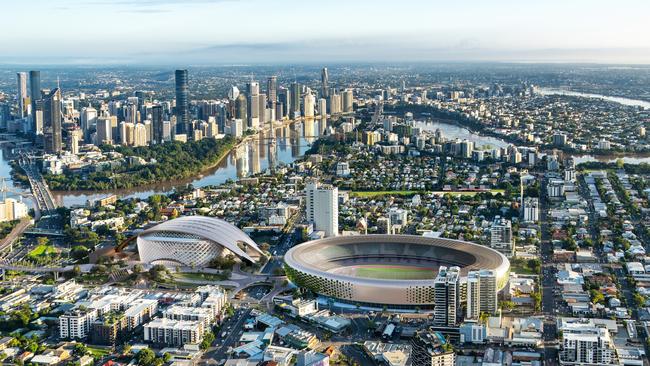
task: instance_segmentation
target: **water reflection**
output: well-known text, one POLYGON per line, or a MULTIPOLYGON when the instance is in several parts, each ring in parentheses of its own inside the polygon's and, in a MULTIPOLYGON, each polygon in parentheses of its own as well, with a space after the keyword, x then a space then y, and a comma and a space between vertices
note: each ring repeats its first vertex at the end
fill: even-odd
POLYGON ((318 121, 304 121, 272 129, 265 132, 230 152, 217 166, 192 179, 163 183, 139 188, 101 192, 86 191, 66 192, 54 192, 55 199, 66 206, 79 205, 85 204, 88 199, 95 199, 103 197, 109 194, 116 194, 122 197, 134 197, 145 198, 153 194, 169 193, 176 187, 183 186, 190 183, 196 187, 202 187, 220 184, 228 180, 249 177, 262 172, 268 169, 272 171, 277 165, 290 163, 301 157, 314 141, 321 135, 322 127, 327 125, 326 121, 316 120, 318 121))
POLYGON ((430 131, 434 131, 440 128, 441 134, 448 140, 461 139, 466 139, 473 142, 478 147, 506 147, 510 144, 502 139, 488 136, 483 136, 472 132, 466 128, 447 123, 437 122, 416 122, 414 126, 423 129, 421 130, 430 131))
POLYGON ((537 88, 535 91, 541 95, 557 95, 576 96, 580 97, 600 99, 608 101, 617 103, 628 106, 642 107, 645 109, 650 109, 650 102, 646 101, 627 98, 607 96, 598 94, 586 93, 572 91, 563 89, 551 88, 537 88))

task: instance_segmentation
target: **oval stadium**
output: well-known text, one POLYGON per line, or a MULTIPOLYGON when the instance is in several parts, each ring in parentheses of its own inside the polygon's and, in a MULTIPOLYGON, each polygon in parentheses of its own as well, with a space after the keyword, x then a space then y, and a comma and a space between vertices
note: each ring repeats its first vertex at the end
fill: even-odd
POLYGON ((434 281, 440 267, 459 266, 462 276, 473 270, 490 270, 495 272, 498 290, 504 288, 508 280, 510 263, 504 255, 490 248, 472 243, 456 240, 409 235, 363 235, 357 236, 333 237, 311 241, 297 246, 287 252, 284 259, 287 276, 296 285, 323 296, 345 302, 368 305, 427 308, 434 304, 434 281))
POLYGON ((232 254, 238 259, 251 263, 256 262, 264 254, 252 239, 238 228, 227 222, 213 217, 199 216, 185 216, 163 222, 140 233, 137 238, 138 253, 141 261, 150 264, 162 264, 168 266, 196 266, 200 267, 207 266, 212 259, 221 256, 232 254))

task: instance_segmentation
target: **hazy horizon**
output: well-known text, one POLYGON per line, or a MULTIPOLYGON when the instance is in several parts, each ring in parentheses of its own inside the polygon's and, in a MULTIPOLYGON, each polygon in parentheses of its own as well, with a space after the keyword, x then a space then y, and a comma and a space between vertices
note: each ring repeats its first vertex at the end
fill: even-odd
POLYGON ((399 4, 385 0, 348 2, 335 0, 320 3, 291 0, 270 1, 256 0, 64 0, 57 1, 33 0, 4 4, 0 22, 4 28, 0 35, 3 51, 0 64, 92 65, 251 64, 338 62, 379 63, 402 62, 489 62, 650 64, 650 40, 646 17, 650 10, 650 3, 637 0, 616 2, 575 0, 567 3, 557 0, 535 3, 508 0, 494 1, 465 0, 452 3, 417 0, 399 4))

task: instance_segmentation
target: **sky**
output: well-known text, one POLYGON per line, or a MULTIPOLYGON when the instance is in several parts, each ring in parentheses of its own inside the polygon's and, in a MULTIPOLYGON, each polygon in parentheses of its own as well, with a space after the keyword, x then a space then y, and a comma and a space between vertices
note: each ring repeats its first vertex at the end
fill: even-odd
POLYGON ((0 64, 255 64, 274 63, 474 61, 638 63, 650 65, 650 1, 644 0, 443 0, 132 0, 0 0, 0 64))

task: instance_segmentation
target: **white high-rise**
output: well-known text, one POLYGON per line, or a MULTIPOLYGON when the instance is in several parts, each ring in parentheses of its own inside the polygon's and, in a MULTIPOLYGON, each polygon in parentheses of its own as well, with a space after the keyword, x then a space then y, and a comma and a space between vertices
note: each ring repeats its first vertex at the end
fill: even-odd
POLYGON ((511 221, 497 216, 492 224, 490 230, 491 238, 490 244, 491 248, 500 252, 510 259, 514 254, 514 250, 511 221))
POLYGON ((89 135, 91 131, 96 129, 98 113, 96 109, 92 107, 85 107, 81 109, 80 118, 80 126, 85 140, 89 135))
POLYGON ((19 117, 22 118, 27 115, 27 105, 28 107, 27 98, 27 73, 23 72, 18 72, 17 77, 18 95, 17 95, 19 110, 19 117))
POLYGON ((467 285, 466 298, 467 296, 466 317, 469 319, 478 319, 481 313, 493 314, 497 312, 498 301, 497 296, 496 272, 490 270, 469 271, 467 278, 467 285))
POLYGON ((312 93, 310 89, 307 89, 307 93, 305 94, 303 103, 304 109, 304 117, 309 118, 313 118, 315 114, 315 97, 312 93))
POLYGON ((460 305, 460 268, 455 266, 448 268, 445 266, 441 266, 437 275, 434 281, 434 325, 439 326, 455 326, 457 323, 457 315, 460 305))
POLYGON ((526 197, 523 202, 523 222, 535 222, 539 221, 539 199, 531 197, 526 197))
POLYGON ((342 105, 343 113, 348 113, 353 112, 353 91, 349 89, 347 89, 343 92, 342 97, 342 105))
POLYGON ((320 98, 318 101, 318 114, 322 117, 326 117, 327 115, 327 100, 324 98, 320 98))
POLYGON ((136 123, 134 129, 133 138, 134 146, 147 146, 148 144, 147 137, 147 133, 145 125, 141 123, 136 123))
POLYGON ((323 231, 326 237, 338 236, 338 188, 330 185, 322 185, 315 181, 311 181, 307 183, 305 190, 306 198, 306 206, 307 220, 313 223, 315 230, 323 231))
POLYGON ((113 144, 112 137, 112 122, 110 117, 98 117, 97 122, 96 143, 97 145, 108 144, 113 144))

